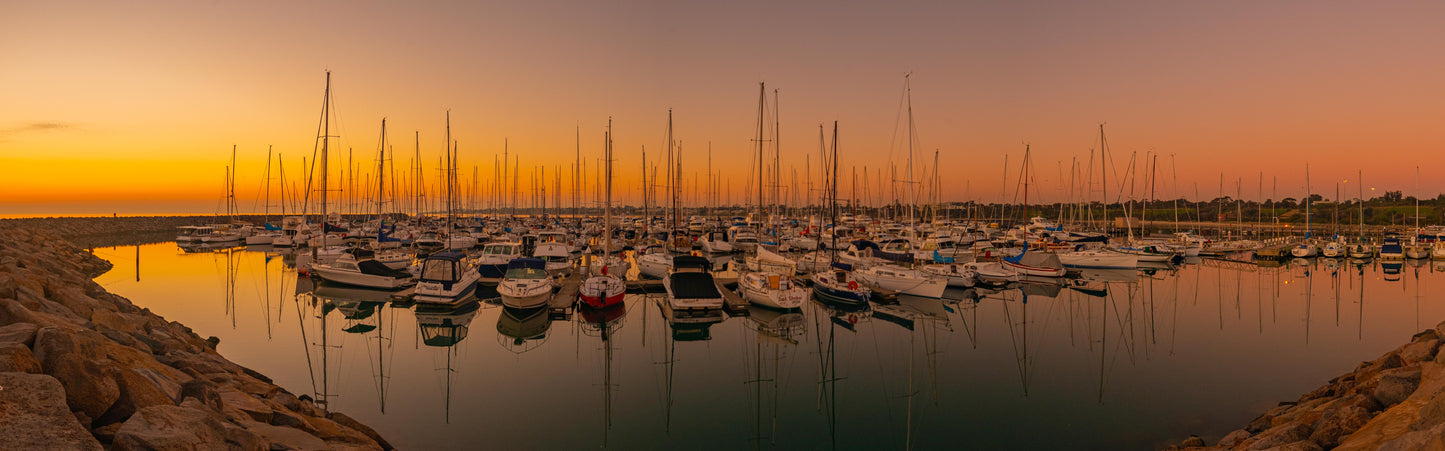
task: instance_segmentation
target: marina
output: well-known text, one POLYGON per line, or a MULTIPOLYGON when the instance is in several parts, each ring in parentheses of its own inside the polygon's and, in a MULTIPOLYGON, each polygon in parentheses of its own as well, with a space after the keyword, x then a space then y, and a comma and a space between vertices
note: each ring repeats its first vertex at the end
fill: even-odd
MULTIPOLYGON (((1252 417, 1262 407, 1291 397, 1424 328, 1445 309, 1422 294, 1443 279, 1445 264, 1413 259, 1396 269, 1376 259, 1298 259, 1276 263, 1190 258, 1173 265, 1126 270, 1081 270, 1063 279, 1023 281, 993 288, 949 289, 942 300, 901 295, 857 309, 814 299, 794 311, 735 306, 744 301, 730 297, 727 310, 683 314, 669 310, 660 282, 634 280, 621 310, 606 314, 575 303, 580 270, 564 278, 540 316, 502 306, 485 283, 474 300, 441 309, 407 302, 405 292, 366 295, 370 290, 325 288, 297 275, 290 252, 253 245, 184 253, 174 242, 95 250, 118 265, 97 282, 123 296, 151 299, 150 309, 218 335, 226 354, 288 386, 311 388, 316 379, 314 395, 376 427, 400 447, 442 449, 483 438, 546 448, 610 447, 643 448, 694 446, 700 439, 724 448, 947 448, 961 431, 980 447, 1023 449, 1067 441, 1081 448, 1151 448, 1189 434, 1223 434, 1252 417), (493 407, 519 401, 522 395, 537 407, 521 417, 493 407), (605 344, 589 331, 600 313, 613 326, 605 344), (546 434, 545 424, 559 421, 577 424, 575 434, 546 434), (613 372, 606 388, 591 381, 604 364, 613 372), (326 335, 332 361, 321 361, 321 336, 326 335), (1230 390, 1236 397, 1206 396, 1210 390, 1230 390)), ((719 285, 730 285, 741 256, 720 257, 719 285)))

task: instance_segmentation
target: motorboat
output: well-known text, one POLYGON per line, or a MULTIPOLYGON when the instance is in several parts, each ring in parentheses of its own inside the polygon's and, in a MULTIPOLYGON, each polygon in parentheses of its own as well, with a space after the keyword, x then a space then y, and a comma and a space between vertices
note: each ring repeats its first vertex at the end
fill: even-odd
POLYGON ((422 267, 413 298, 418 303, 450 304, 462 301, 473 295, 481 278, 479 271, 466 260, 465 255, 459 252, 443 252, 430 255, 422 263, 422 267))
POLYGON ((567 272, 573 267, 573 262, 570 251, 571 246, 564 242, 549 241, 536 243, 533 253, 533 257, 546 261, 546 270, 550 273, 555 274, 559 274, 567 272))
POLYGON ((503 278, 497 287, 497 291, 501 298, 501 302, 505 307, 521 309, 537 308, 546 305, 552 294, 554 283, 546 268, 546 260, 534 258, 518 258, 510 262, 503 278))
POLYGON ((311 265, 311 272, 318 277, 329 282, 355 286, 388 290, 393 290, 417 284, 415 275, 405 270, 394 269, 373 258, 373 252, 366 249, 351 249, 329 264, 315 263, 311 265))
POLYGON ((1382 242, 1379 249, 1379 256, 1381 260, 1402 260, 1404 257, 1404 249, 1397 235, 1390 234, 1385 237, 1382 242))
POLYGON ((509 263, 515 259, 524 257, 521 243, 516 241, 486 242, 477 260, 478 270, 482 277, 489 278, 499 278, 504 276, 509 263))
POLYGON ((710 272, 711 262, 701 257, 683 255, 672 258, 672 269, 662 281, 668 296, 668 302, 673 309, 720 309, 725 302, 710 272))
POLYGON ((735 250, 739 250, 745 252, 751 252, 756 249, 760 242, 757 233, 753 228, 746 226, 732 226, 727 230, 728 241, 735 250))

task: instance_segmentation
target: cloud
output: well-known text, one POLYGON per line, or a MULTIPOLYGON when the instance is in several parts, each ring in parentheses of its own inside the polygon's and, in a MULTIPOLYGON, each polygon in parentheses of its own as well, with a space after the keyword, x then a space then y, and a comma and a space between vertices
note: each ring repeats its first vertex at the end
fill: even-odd
POLYGON ((0 142, 7 141, 22 134, 31 133, 56 132, 79 129, 79 124, 70 122, 48 121, 34 121, 19 124, 4 128, 0 128, 0 142))

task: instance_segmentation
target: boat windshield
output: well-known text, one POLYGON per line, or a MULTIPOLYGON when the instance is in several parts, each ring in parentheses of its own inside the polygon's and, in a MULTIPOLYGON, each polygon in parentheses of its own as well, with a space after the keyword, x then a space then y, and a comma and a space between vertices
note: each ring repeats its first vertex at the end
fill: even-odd
POLYGON ((528 268, 511 268, 506 271, 505 277, 511 279, 542 279, 548 277, 548 273, 544 269, 528 268))
POLYGON ((424 266, 422 274, 422 279, 435 280, 455 280, 454 263, 446 260, 428 260, 424 266))
POLYGON ((484 254, 503 255, 508 255, 513 253, 513 246, 508 244, 504 245, 489 245, 485 247, 482 253, 484 254))

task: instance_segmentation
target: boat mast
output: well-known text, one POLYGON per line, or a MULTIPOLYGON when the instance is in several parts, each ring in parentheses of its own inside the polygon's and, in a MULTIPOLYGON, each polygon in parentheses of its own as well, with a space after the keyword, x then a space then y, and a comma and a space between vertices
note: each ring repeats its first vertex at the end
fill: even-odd
POLYGON ((382 118, 381 132, 380 157, 378 169, 378 175, 377 214, 380 221, 378 227, 384 226, 385 221, 383 214, 384 193, 385 183, 384 184, 386 149, 386 118, 382 118))
POLYGON ((271 185, 270 186, 271 174, 272 146, 268 144, 268 157, 266 167, 266 175, 265 184, 266 186, 264 211, 265 210, 266 221, 269 222, 270 203, 271 185))
POLYGON ((1104 130, 1104 123, 1099 124, 1100 150, 1101 184, 1103 203, 1103 210, 1102 217, 1104 228, 1106 243, 1108 239, 1110 225, 1108 220, 1109 202, 1107 195, 1107 171, 1108 165, 1106 136, 1104 130))
POLYGON ((765 216, 763 190, 764 167, 763 152, 763 137, 765 94, 765 83, 760 81, 760 92, 758 110, 757 132, 755 140, 757 144, 757 154, 758 170, 757 181, 758 185, 757 189, 758 209, 759 221, 765 216))
MULTIPOLYGON (((322 226, 320 243, 323 247, 326 243, 327 219, 327 206, 328 164, 329 158, 327 157, 329 142, 329 115, 330 99, 329 95, 330 77, 330 72, 326 70, 326 85, 323 102, 323 127, 321 153, 321 220, 322 226)), ((313 262, 317 260, 319 246, 312 246, 312 258, 313 262)))
MULTIPOLYGON (((605 263, 607 256, 611 255, 612 234, 611 231, 611 193, 612 171, 612 141, 611 137, 612 129, 612 118, 609 117, 604 149, 605 155, 605 172, 606 176, 605 183, 604 226, 604 254, 603 258, 605 263)), ((607 328, 604 324, 603 329, 607 328)))
POLYGON ((830 186, 828 190, 830 217, 830 221, 834 227, 834 231, 830 234, 832 242, 830 246, 830 263, 836 262, 837 222, 837 169, 838 135, 837 122, 835 119, 834 126, 830 171, 832 175, 829 179, 830 186))

